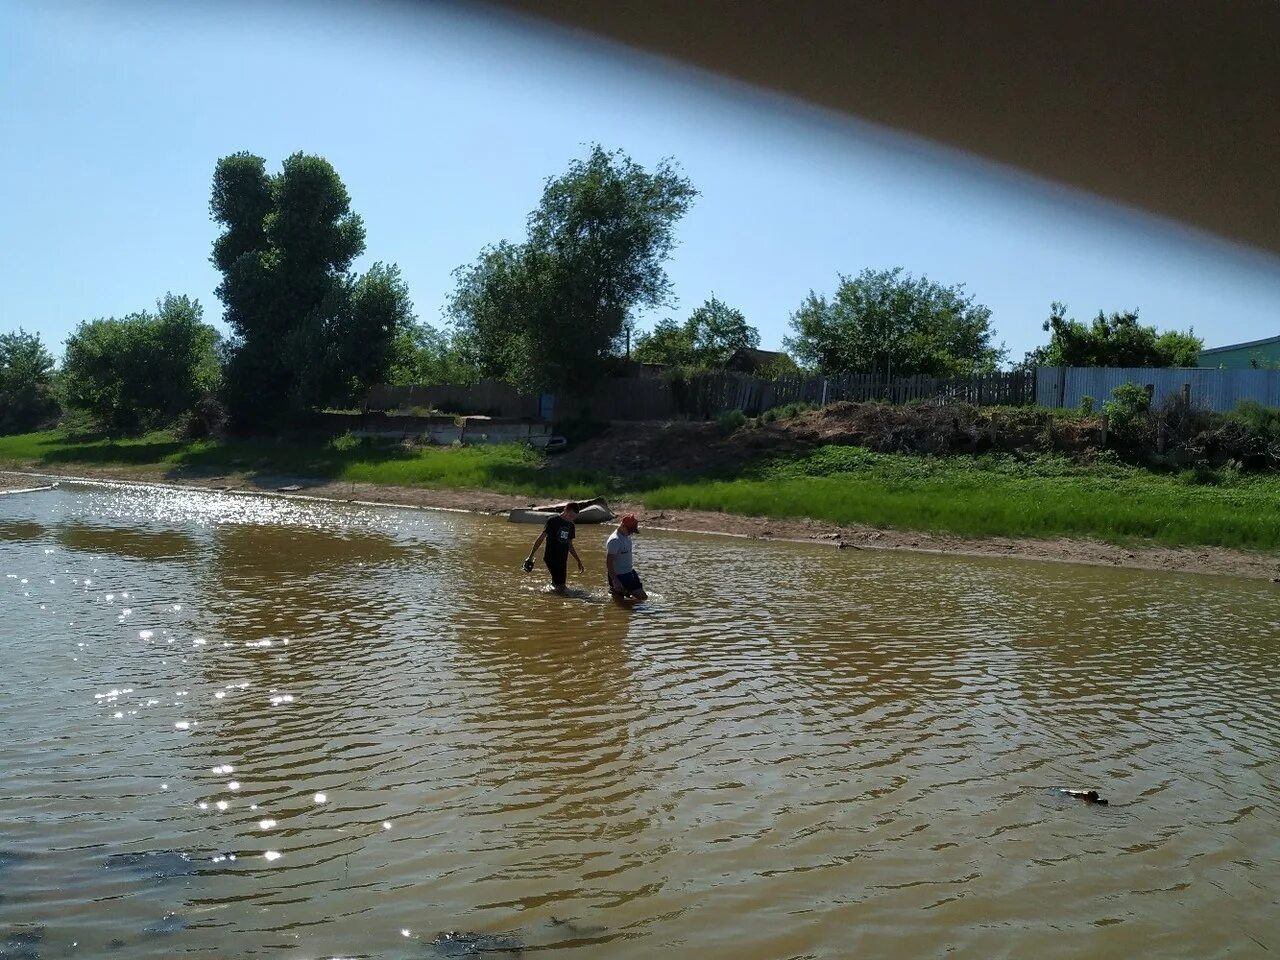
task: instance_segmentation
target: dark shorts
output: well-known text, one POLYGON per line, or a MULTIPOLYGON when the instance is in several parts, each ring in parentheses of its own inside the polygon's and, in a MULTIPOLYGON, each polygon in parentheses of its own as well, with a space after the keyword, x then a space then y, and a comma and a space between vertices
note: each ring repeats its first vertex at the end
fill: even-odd
POLYGON ((629 595, 643 590, 643 585, 638 573, 633 570, 629 573, 617 575, 617 579, 622 588, 623 595, 629 595))
POLYGON ((556 555, 547 552, 544 556, 544 562, 550 574, 554 586, 561 589, 566 585, 568 554, 556 555))

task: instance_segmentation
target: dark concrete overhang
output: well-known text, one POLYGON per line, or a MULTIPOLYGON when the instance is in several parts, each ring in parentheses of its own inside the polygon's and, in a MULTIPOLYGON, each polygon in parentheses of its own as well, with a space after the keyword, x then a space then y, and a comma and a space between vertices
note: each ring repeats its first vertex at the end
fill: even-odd
POLYGON ((1219 2, 1106 0, 909 0, 493 0, 506 8, 918 136, 1280 255, 1280 3, 1275 0, 1223 0, 1219 2))

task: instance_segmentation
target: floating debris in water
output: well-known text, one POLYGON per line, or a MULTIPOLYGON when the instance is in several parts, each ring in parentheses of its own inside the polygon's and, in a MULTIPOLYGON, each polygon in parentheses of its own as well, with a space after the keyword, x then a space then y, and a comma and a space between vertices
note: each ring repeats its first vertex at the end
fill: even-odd
POLYGON ((579 923, 571 918, 558 918, 553 915, 548 919, 551 926, 562 928, 573 934, 580 936, 595 936, 608 932, 608 928, 603 926, 579 923))
POLYGON ((522 955, 526 945, 521 938, 508 934, 488 934, 453 931, 439 934, 430 944, 433 952, 440 956, 449 957, 463 957, 506 954, 516 956, 522 955))
POLYGON ((265 818, 258 822, 259 829, 264 830, 269 830, 277 826, 277 822, 275 819, 265 818))
POLYGON ((182 731, 189 730, 192 724, 192 721, 176 721, 174 724, 175 729, 182 731))
POLYGON ((1060 794, 1092 804, 1101 805, 1108 805, 1109 801, 1099 795, 1098 791, 1092 789, 1088 790, 1061 788, 1056 791, 1060 794))
POLYGON ((381 824, 384 831, 388 831, 392 829, 392 825, 390 821, 385 821, 381 824))
POLYGON ((327 795, 321 792, 317 792, 313 798, 315 804, 323 804, 327 802, 327 795))

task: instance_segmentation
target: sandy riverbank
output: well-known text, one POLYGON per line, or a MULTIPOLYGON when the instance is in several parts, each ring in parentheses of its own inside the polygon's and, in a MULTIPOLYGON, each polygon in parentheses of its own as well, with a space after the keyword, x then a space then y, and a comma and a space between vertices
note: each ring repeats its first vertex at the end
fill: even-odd
MULTIPOLYGON (((1087 540, 999 538, 972 538, 795 519, 773 519, 703 511, 654 512, 635 504, 610 503, 617 513, 634 512, 648 528, 718 534, 749 538, 811 542, 849 549, 897 550, 1096 565, 1264 579, 1280 583, 1280 555, 1208 547, 1176 549, 1156 546, 1124 547, 1087 540)), ((78 469, 64 479, 135 481, 236 492, 269 493, 416 507, 496 513, 533 505, 531 500, 482 490, 447 490, 318 480, 286 475, 205 474, 125 468, 78 469)), ((53 474, 0 470, 0 491, 40 486, 53 474)))

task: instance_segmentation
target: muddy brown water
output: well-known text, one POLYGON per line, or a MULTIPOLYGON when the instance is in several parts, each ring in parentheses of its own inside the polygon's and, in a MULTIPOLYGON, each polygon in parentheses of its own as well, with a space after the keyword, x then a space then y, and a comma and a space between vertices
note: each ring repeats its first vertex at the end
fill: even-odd
POLYGON ((579 547, 590 568, 577 597, 548 596, 518 568, 534 529, 469 515, 326 504, 141 487, 67 484, 53 491, 0 497, 0 956, 413 957, 534 954, 580 958, 1002 957, 1265 956, 1280 950, 1280 592, 1271 584, 1134 571, 867 552, 661 533, 641 537, 636 553, 654 600, 630 612, 606 601, 599 572, 605 530, 580 527, 579 547), (1090 806, 1054 793, 1054 787, 1095 787, 1112 805, 1090 806), (445 930, 501 937, 435 940, 445 930))

